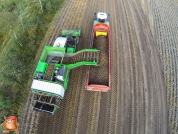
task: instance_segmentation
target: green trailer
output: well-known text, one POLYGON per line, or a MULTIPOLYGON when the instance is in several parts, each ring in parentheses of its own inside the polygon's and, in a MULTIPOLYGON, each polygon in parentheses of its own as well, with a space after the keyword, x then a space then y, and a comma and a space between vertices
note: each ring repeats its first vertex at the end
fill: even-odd
POLYGON ((31 90, 34 95, 33 104, 33 109, 39 111, 48 113, 53 115, 55 113, 56 109, 60 107, 60 101, 64 98, 65 92, 68 87, 69 80, 70 70, 80 66, 86 65, 89 66, 98 66, 99 50, 95 49, 84 49, 76 52, 76 48, 79 42, 79 38, 81 33, 81 30, 62 30, 61 35, 57 37, 53 45, 51 46, 45 46, 43 50, 35 70, 33 80, 31 86, 31 90))

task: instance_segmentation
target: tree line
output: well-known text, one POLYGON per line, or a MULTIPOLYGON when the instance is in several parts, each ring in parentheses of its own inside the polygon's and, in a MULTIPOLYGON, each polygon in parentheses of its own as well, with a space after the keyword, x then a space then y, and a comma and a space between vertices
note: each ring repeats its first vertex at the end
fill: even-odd
POLYGON ((4 116, 14 115, 19 116, 22 105, 23 104, 29 88, 27 84, 30 74, 33 73, 33 68, 34 60, 36 53, 43 38, 50 22, 53 18, 56 12, 60 7, 64 0, 0 0, 0 28, 1 26, 0 35, 0 117, 1 123, 4 116))

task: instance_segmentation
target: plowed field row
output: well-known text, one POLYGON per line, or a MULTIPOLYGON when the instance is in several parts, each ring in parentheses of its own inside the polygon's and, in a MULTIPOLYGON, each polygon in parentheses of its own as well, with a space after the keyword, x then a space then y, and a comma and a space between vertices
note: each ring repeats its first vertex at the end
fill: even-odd
MULTIPOLYGON (((95 133, 97 129, 97 124, 98 106, 99 105, 98 103, 100 98, 99 97, 99 93, 89 92, 86 91, 84 87, 85 83, 86 68, 84 66, 82 70, 80 70, 80 73, 83 73, 83 79, 80 79, 78 80, 83 82, 79 85, 78 84, 78 89, 80 89, 80 94, 77 95, 80 95, 75 97, 80 99, 77 101, 79 102, 75 102, 79 104, 75 109, 76 120, 73 119, 73 124, 72 122, 73 127, 72 128, 71 133, 95 133)), ((96 10, 96 6, 98 6, 100 5, 97 5, 97 1, 88 1, 87 6, 91 8, 87 8, 84 13, 85 15, 82 22, 82 26, 81 27, 83 31, 83 37, 82 35, 83 42, 82 40, 83 47, 88 48, 89 46, 92 27, 93 21, 93 15, 96 10)))
POLYGON ((178 78, 178 71, 177 73, 178 68, 177 64, 178 64, 177 52, 178 48, 177 49, 178 39, 178 28, 177 24, 178 24, 177 10, 178 4, 176 0, 164 0, 160 1, 148 0, 144 0, 145 2, 150 4, 145 4, 145 7, 148 6, 149 10, 153 12, 146 13, 150 16, 152 16, 153 19, 148 18, 150 22, 152 22, 150 20, 154 20, 153 26, 155 31, 155 39, 157 40, 157 44, 159 51, 159 52, 161 59, 161 63, 163 67, 164 79, 166 85, 167 101, 169 111, 168 113, 169 129, 169 133, 178 133, 178 104, 178 98, 177 100, 178 92, 177 88, 178 78))
POLYGON ((177 53, 178 33, 177 34, 178 29, 177 25, 178 23, 177 10, 178 4, 176 0, 165 0, 161 1, 147 0, 142 0, 144 1, 142 7, 150 9, 145 13, 148 15, 148 19, 155 33, 155 39, 157 40, 157 44, 159 51, 159 52, 161 59, 161 63, 163 67, 164 79, 166 86, 167 99, 168 109, 168 119, 169 133, 178 133, 178 117, 177 119, 178 111, 178 107, 177 109, 178 103, 177 97, 178 93, 177 90, 178 76, 177 69, 178 71, 177 65, 178 61, 177 57, 177 53))
POLYGON ((32 128, 34 123, 30 124, 31 122, 33 112, 32 109, 31 105, 32 103, 32 98, 33 96, 31 92, 29 92, 26 104, 24 106, 21 117, 20 116, 21 122, 21 127, 19 128, 19 132, 24 131, 24 132, 28 131, 29 133, 30 129, 31 128, 32 128))
MULTIPOLYGON (((143 82, 146 87, 145 91, 140 90, 140 91, 136 92, 136 96, 143 97, 143 96, 139 94, 142 92, 143 94, 146 98, 140 98, 140 100, 136 101, 133 107, 138 105, 138 109, 135 109, 136 115, 136 120, 139 121, 136 128, 136 132, 141 133, 147 132, 149 131, 152 133, 157 133, 161 132, 166 133, 166 129, 168 123, 162 124, 163 120, 160 121, 160 113, 163 118, 166 119, 166 107, 161 104, 165 104, 165 100, 162 98, 165 98, 165 92, 164 85, 162 77, 159 72, 156 71, 155 67, 161 68, 159 64, 157 53, 158 52, 155 52, 156 48, 153 47, 155 43, 151 34, 151 32, 148 26, 149 26, 146 20, 146 18, 141 11, 142 10, 140 4, 136 1, 128 1, 130 2, 125 2, 126 7, 130 7, 126 9, 130 9, 130 13, 128 13, 128 15, 130 19, 130 24, 131 28, 136 29, 135 31, 131 30, 133 38, 133 48, 137 51, 136 45, 138 45, 138 47, 140 55, 138 58, 140 58, 140 63, 141 61, 140 67, 142 67, 143 76, 144 80, 143 82), (149 107, 142 107, 144 106, 139 103, 143 101, 149 107), (144 116, 143 111, 147 111, 146 114, 148 116, 144 116), (147 129, 139 129, 145 127, 143 126, 147 126, 147 129), (146 28, 145 30, 139 29, 142 27, 146 28), (143 122, 143 118, 145 118, 146 122, 143 122), (164 90, 159 90, 159 89, 163 89, 164 90), (157 72, 156 74, 153 72, 157 72), (138 18, 136 19, 133 18, 138 18), (164 109, 163 111, 161 110, 164 109), (162 126, 160 127, 157 126, 162 126)), ((137 86, 141 86, 140 84, 137 86)))

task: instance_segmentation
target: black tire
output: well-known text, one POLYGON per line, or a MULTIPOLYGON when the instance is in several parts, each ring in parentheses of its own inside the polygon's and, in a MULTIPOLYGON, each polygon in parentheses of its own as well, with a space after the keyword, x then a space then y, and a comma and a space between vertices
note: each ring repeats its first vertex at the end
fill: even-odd
POLYGON ((110 16, 108 16, 107 20, 109 23, 110 19, 110 16))
POLYGON ((97 16, 95 14, 94 16, 94 20, 97 20, 97 16))
POLYGON ((107 14, 107 21, 110 21, 110 14, 107 14))
POLYGON ((94 20, 97 20, 97 15, 98 14, 94 13, 94 20))

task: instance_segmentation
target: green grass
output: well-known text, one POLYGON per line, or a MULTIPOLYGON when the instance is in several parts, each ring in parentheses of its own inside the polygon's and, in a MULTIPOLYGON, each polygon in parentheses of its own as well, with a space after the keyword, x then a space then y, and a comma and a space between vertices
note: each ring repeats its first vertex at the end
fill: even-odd
POLYGON ((58 11, 64 0, 42 0, 43 12, 39 5, 38 1, 33 1, 35 0, 28 1, 23 6, 23 1, 18 2, 13 0, 11 1, 6 1, 4 0, 0 2, 0 25, 3 29, 0 32, 0 91, 0 123, 4 121, 3 117, 13 115, 19 117, 23 105, 26 97, 29 90, 29 86, 28 84, 30 76, 33 74, 36 54, 38 51, 48 28, 51 23, 56 12, 58 11), (12 16, 14 22, 7 24, 6 21, 6 12, 12 16), (13 15, 17 17, 15 21, 13 15), (23 11, 23 15, 19 13, 23 11), (1 13, 2 9, 4 16, 1 13), (3 26, 8 26, 4 28, 3 26))

